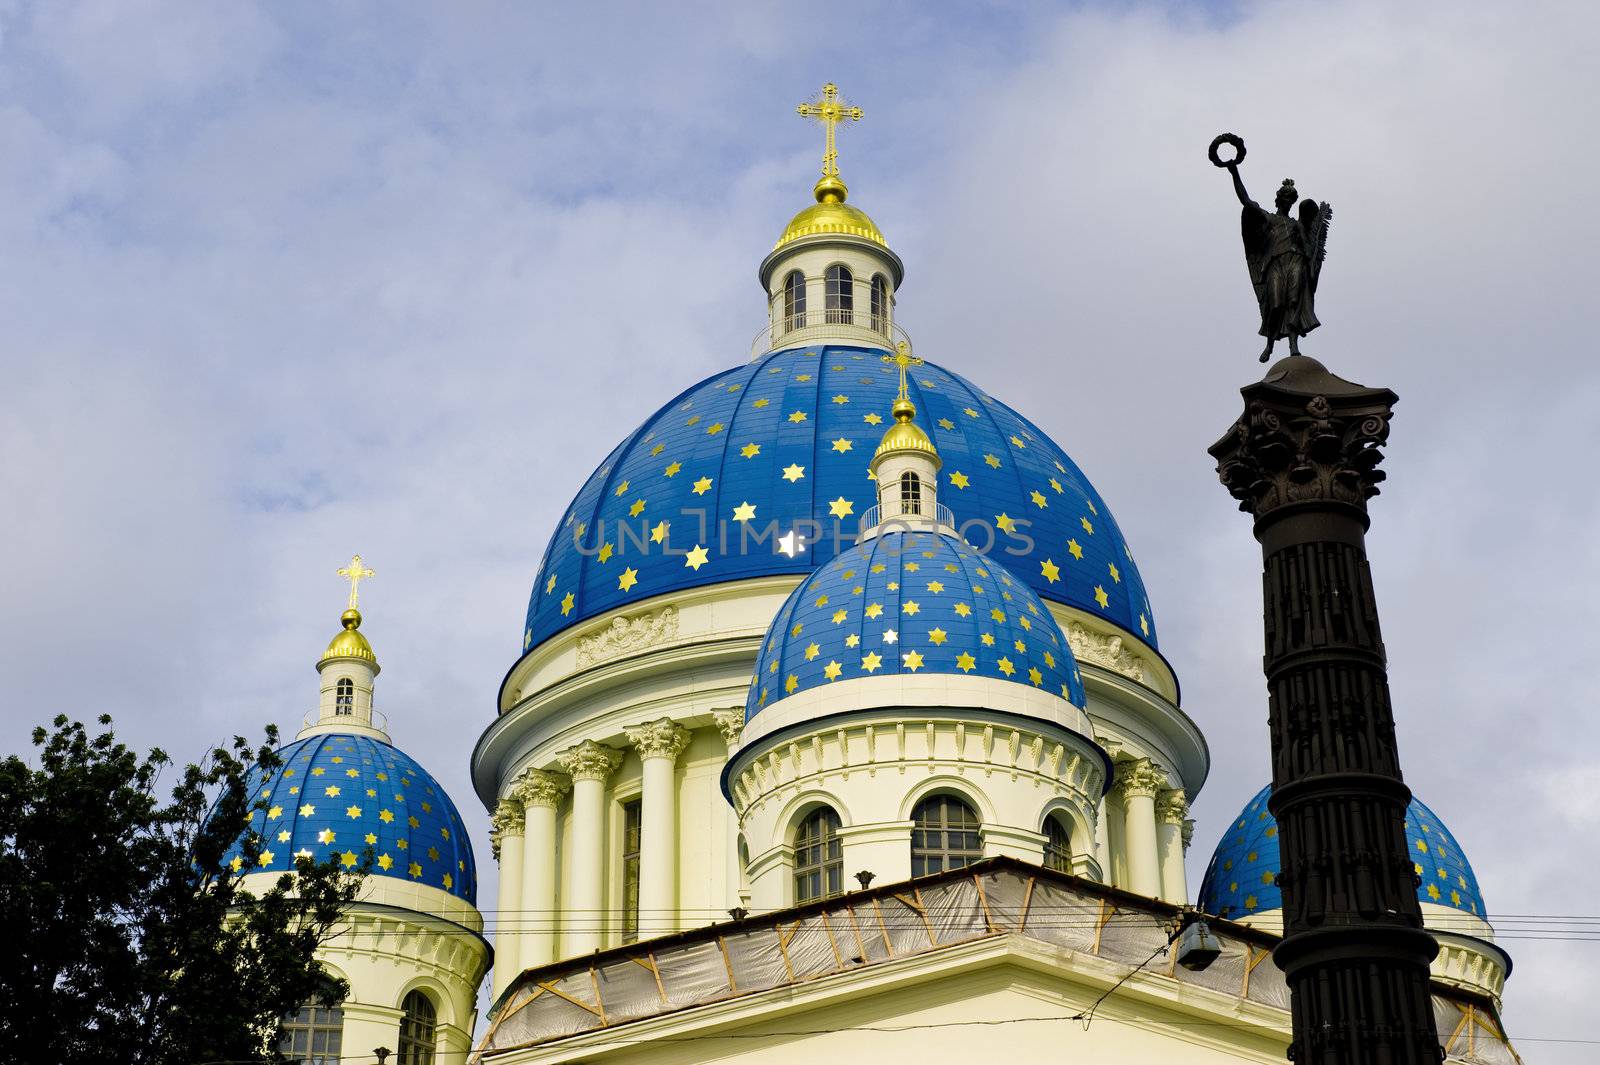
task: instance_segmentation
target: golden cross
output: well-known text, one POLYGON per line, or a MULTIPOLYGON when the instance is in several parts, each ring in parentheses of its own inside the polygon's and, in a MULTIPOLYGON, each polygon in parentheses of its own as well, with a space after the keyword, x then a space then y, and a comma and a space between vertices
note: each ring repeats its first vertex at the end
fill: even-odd
POLYGON ((822 174, 824 178, 839 176, 835 138, 836 126, 840 121, 858 121, 865 115, 861 108, 849 105, 839 99, 839 91, 836 85, 830 82, 823 86, 819 99, 797 105, 797 113, 802 116, 819 120, 825 128, 825 150, 823 158, 822 174))
POLYGON ((348 609, 357 609, 358 603, 358 585, 361 580, 375 576, 374 570, 365 566, 360 555, 356 554, 352 558, 349 566, 338 570, 337 575, 347 578, 350 584, 350 595, 348 603, 348 609))
POLYGON ((898 400, 909 400, 908 385, 908 369, 913 366, 918 366, 924 363, 924 359, 912 355, 909 343, 903 340, 896 344, 896 353, 892 355, 882 355, 882 362, 896 364, 899 369, 899 389, 898 400))

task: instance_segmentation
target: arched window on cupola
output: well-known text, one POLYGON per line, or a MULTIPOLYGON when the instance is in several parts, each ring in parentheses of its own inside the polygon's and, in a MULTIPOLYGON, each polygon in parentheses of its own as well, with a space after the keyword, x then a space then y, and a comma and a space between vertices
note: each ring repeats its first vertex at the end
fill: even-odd
POLYGON ((826 321, 831 324, 853 324, 853 277, 849 269, 842 265, 835 265, 828 268, 825 277, 825 295, 826 321))
POLYGON ((806 294, 805 279, 799 271, 792 271, 785 278, 783 291, 784 311, 784 327, 785 331, 801 328, 806 325, 806 294))
POLYGON ((880 274, 874 276, 871 283, 870 300, 871 329, 888 336, 890 320, 889 308, 890 304, 887 279, 880 274))
POLYGON ((335 711, 337 716, 349 716, 353 714, 354 694, 354 688, 352 679, 345 677, 338 680, 336 686, 335 711))
POLYGON ((794 840, 794 871, 795 903, 800 904, 837 895, 842 892, 842 843, 838 834, 841 824, 838 814, 824 805, 813 811, 797 827, 794 840))
POLYGON ((911 471, 907 471, 902 474, 900 481, 900 514, 905 515, 920 515, 922 511, 922 483, 917 473, 911 471))
POLYGON ((413 990, 403 998, 398 1041, 397 1065, 434 1065, 436 1042, 437 1012, 432 1000, 420 990, 413 990))
POLYGON ((307 1065, 340 1065, 342 1053, 342 1037, 343 1015, 341 1008, 325 1006, 314 1000, 284 1018, 278 1050, 287 1059, 307 1065))
POLYGON ((1044 864, 1047 869, 1064 873, 1071 873, 1072 854, 1070 832, 1057 815, 1050 815, 1045 818, 1043 831, 1047 838, 1044 849, 1044 864))
POLYGON ((911 870, 913 877, 965 867, 983 858, 978 815, 965 801, 952 795, 942 794, 921 800, 912 812, 913 825, 911 855, 911 870))

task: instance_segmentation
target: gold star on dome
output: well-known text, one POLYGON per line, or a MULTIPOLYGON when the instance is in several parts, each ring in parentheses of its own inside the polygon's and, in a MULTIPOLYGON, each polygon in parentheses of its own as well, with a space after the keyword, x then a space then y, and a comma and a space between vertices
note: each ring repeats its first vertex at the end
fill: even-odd
POLYGON ((624 480, 616 487, 614 495, 619 498, 626 494, 629 487, 629 482, 624 480))
POLYGON ((392 857, 387 853, 382 853, 377 860, 377 864, 381 870, 387 871, 392 868, 394 863, 392 857))
POLYGON ((1051 477, 1048 483, 1056 493, 1061 494, 1064 490, 1057 478, 1051 477))
POLYGON ((868 424, 876 426, 882 422, 882 417, 875 413, 869 413, 863 416, 863 421, 868 424))
POLYGON ((674 461, 664 468, 664 475, 669 478, 675 477, 682 469, 681 463, 674 461))
POLYGON ((345 769, 346 776, 350 778, 355 778, 359 776, 359 771, 353 768, 345 769))
POLYGON ((732 520, 738 522, 746 522, 754 519, 756 515, 756 506, 745 501, 735 507, 732 514, 732 520))
POLYGON ((1012 676, 1015 671, 1014 665, 1008 657, 1002 656, 996 664, 1000 671, 1008 677, 1012 676))
POLYGON ((949 476, 950 483, 956 488, 964 490, 970 485, 970 478, 963 472, 958 470, 952 472, 949 476))
POLYGON ((1046 578, 1047 582, 1052 584, 1058 582, 1060 573, 1059 568, 1051 559, 1048 558, 1041 563, 1041 575, 1046 578))
POLYGON ((1018 638, 1013 641, 1014 649, 1020 654, 1026 653, 1026 646, 1023 640, 1018 638))
POLYGON ((956 661, 957 667, 964 672, 970 672, 975 668, 976 660, 970 653, 962 652, 958 657, 956 661))
POLYGON ((1108 608, 1108 595, 1101 585, 1096 585, 1094 595, 1095 599, 1102 609, 1108 608))
POLYGON ((1036 490, 1030 491, 1030 497, 1037 507, 1043 509, 1048 506, 1048 500, 1043 494, 1036 490))
POLYGON ((277 835, 278 842, 288 843, 291 838, 291 833, 286 829, 280 831, 277 835))
POLYGON ((883 609, 881 604, 873 603, 868 605, 865 611, 865 617, 868 619, 875 619, 882 615, 883 609))
POLYGON ((924 658, 920 652, 913 650, 902 654, 902 664, 905 669, 914 673, 924 665, 924 658))
POLYGON ((354 819, 359 819, 362 815, 362 810, 360 806, 353 805, 346 808, 347 817, 354 819))
POLYGON ((1108 563, 1108 567, 1109 573, 1114 582, 1120 583, 1120 574, 1118 569, 1114 563, 1108 563))
POLYGON ((964 602, 957 602, 954 607, 955 613, 961 617, 966 617, 970 615, 971 611, 970 605, 964 602))
POLYGON ((619 578, 618 590, 627 591, 634 587, 637 582, 637 570, 629 566, 619 578))
POLYGON ((331 844, 337 836, 333 830, 325 828, 318 833, 316 837, 317 841, 322 844, 331 844))
POLYGON ((852 633, 846 636, 845 643, 846 647, 853 648, 859 646, 860 638, 858 634, 852 633))
POLYGON ((935 594, 941 594, 945 588, 943 582, 937 580, 927 582, 926 587, 929 592, 935 594))
POLYGON ((842 518, 850 516, 853 512, 853 502, 842 496, 829 503, 830 515, 837 518, 842 518))
MULTIPOLYGON (((842 394, 838 394, 832 397, 832 402, 836 404, 841 405, 849 402, 849 396, 842 394)), ((834 369, 841 369, 837 367, 834 369)))
POLYGON ((707 434, 712 436, 720 434, 725 428, 724 423, 717 422, 708 427, 707 434))
POLYGON ((651 541, 655 543, 661 543, 666 539, 670 526, 669 522, 663 520, 651 529, 651 541))
POLYGON ((694 482, 692 486, 692 493, 696 495, 702 495, 712 487, 713 483, 713 478, 703 476, 694 482))
POLYGON ((263 850, 260 854, 258 860, 258 866, 263 867, 270 866, 275 859, 275 854, 270 850, 263 850))
POLYGON ((799 686, 799 681, 797 675, 790 673, 785 682, 785 693, 792 694, 799 686))
POLYGON ((692 427, 698 424, 701 420, 701 416, 697 414, 686 420, 686 426, 692 427))
POLYGON ((320 766, 311 768, 311 776, 321 776, 325 774, 325 768, 320 766))
POLYGON ((995 469, 1001 468, 1001 462, 997 456, 987 453, 983 456, 986 464, 995 469))
POLYGON ((841 608, 832 615, 832 622, 837 625, 843 623, 848 618, 848 610, 841 608))
POLYGON ((1025 449, 1026 445, 1024 441, 1015 435, 1010 436, 1010 441, 1017 449, 1025 449))
POLYGON ((747 459, 753 458, 760 454, 761 449, 760 445, 754 442, 750 442, 743 446, 740 451, 741 456, 747 459))
POLYGON ((829 604, 830 599, 828 595, 825 593, 816 598, 813 605, 818 608, 824 607, 829 604))
POLYGON ((941 418, 936 422, 940 428, 947 430, 953 430, 955 427, 954 422, 947 418, 941 418))
POLYGON ((329 797, 338 797, 340 794, 340 787, 336 785, 330 785, 325 788, 325 795, 329 797))
POLYGON ((853 444, 851 440, 842 437, 831 441, 831 448, 834 452, 843 453, 853 450, 853 444))
POLYGON ((877 652, 873 651, 864 656, 861 662, 861 668, 870 674, 880 667, 882 661, 881 657, 877 652))
POLYGON ((1043 674, 1037 667, 1030 667, 1028 674, 1031 682, 1036 686, 1042 686, 1043 674))
POLYGON ((312 816, 315 812, 315 806, 311 804, 304 804, 299 809, 300 816, 312 816))
POLYGON ((992 608, 990 612, 991 619, 998 623, 1003 623, 1005 618, 1004 612, 999 608, 992 608))
POLYGON ((770 398, 761 398, 754 401, 752 405, 754 409, 763 409, 770 404, 770 398))
POLYGON ((411 862, 408 866, 408 873, 411 878, 418 879, 422 876, 422 868, 419 862, 411 862))
POLYGON ((963 409, 963 413, 969 417, 974 419, 979 417, 979 413, 971 407, 967 407, 963 409))
POLYGON ((1084 552, 1082 548, 1075 539, 1069 539, 1068 544, 1069 552, 1076 560, 1082 560, 1084 552))
POLYGON ((995 517, 996 525, 1003 531, 1009 534, 1015 529, 1016 521, 1007 514, 1003 512, 995 517))
POLYGON ((564 617, 574 609, 575 601, 574 593, 568 591, 561 603, 561 613, 564 617))
POLYGON ((823 669, 823 673, 826 679, 831 681, 837 679, 840 675, 842 671, 842 667, 840 663, 835 660, 830 660, 823 669))
POLYGON ((902 611, 909 616, 915 616, 920 610, 920 605, 915 601, 908 601, 902 603, 902 611))
POLYGON ((782 476, 784 480, 792 483, 804 478, 804 467, 798 464, 791 464, 783 470, 782 476))
POLYGON ((698 544, 685 555, 685 566, 696 571, 702 566, 709 562, 708 548, 698 544))
POLYGON ((982 633, 980 636, 980 641, 984 647, 991 647, 995 645, 995 639, 993 635, 989 633, 982 633))
POLYGON ((557 574, 552 574, 549 578, 546 584, 546 594, 553 592, 557 583, 557 574))
POLYGON ((1080 518, 1080 523, 1086 533, 1092 535, 1094 531, 1093 525, 1086 516, 1082 518, 1080 518))
POLYGON ((804 651, 804 656, 807 661, 813 660, 820 654, 820 646, 815 642, 811 642, 804 651))
POLYGON ((946 642, 947 634, 942 628, 936 627, 928 632, 928 640, 935 646, 941 646, 946 642))
POLYGON ((807 416, 806 412, 797 410, 789 414, 787 420, 792 423, 797 424, 807 421, 807 416))
POLYGON ((607 563, 614 553, 614 546, 609 542, 605 542, 597 553, 596 557, 598 562, 602 564, 607 563))
POLYGON ((283 812, 282 807, 278 805, 274 805, 267 811, 267 816, 268 820, 280 818, 283 812))
POLYGON ((630 507, 629 512, 630 517, 638 517, 646 508, 646 500, 642 498, 636 500, 630 507))

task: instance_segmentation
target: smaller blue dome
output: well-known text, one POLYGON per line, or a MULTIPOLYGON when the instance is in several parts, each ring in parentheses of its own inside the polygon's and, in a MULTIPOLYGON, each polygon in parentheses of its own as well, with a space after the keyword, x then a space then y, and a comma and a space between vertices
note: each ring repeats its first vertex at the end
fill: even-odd
POLYGON ((761 650, 746 707, 746 721, 795 693, 843 680, 890 675, 951 674, 991 678, 1036 687, 1084 708, 1085 696, 1077 665, 1062 630, 1034 591, 993 558, 984 557, 951 535, 892 530, 852 547, 813 572, 788 598, 771 624, 761 650))
MULTIPOLYGON (((369 847, 375 858, 370 874, 427 884, 475 905, 476 889, 475 861, 467 831, 453 802, 430 774, 399 749, 371 737, 336 733, 310 736, 285 745, 279 752, 284 766, 267 781, 258 770, 252 771, 248 782, 254 800, 264 800, 267 808, 255 813, 250 826, 264 841, 259 866, 247 872, 286 872, 292 870, 296 855, 303 853, 320 862, 334 856, 353 867, 369 847)), ((240 869, 244 860, 237 844, 224 857, 240 869)))
MULTIPOLYGON (((1220 842, 1209 865, 1199 893, 1198 907, 1206 913, 1221 914, 1225 906, 1229 917, 1239 918, 1281 909, 1283 901, 1276 881, 1280 866, 1278 827, 1268 807, 1271 785, 1266 786, 1249 802, 1220 842)), ((1405 835, 1417 875, 1421 878, 1418 894, 1420 902, 1454 908, 1487 920, 1487 911, 1471 866, 1453 836, 1433 812, 1414 796, 1406 813, 1405 835)))

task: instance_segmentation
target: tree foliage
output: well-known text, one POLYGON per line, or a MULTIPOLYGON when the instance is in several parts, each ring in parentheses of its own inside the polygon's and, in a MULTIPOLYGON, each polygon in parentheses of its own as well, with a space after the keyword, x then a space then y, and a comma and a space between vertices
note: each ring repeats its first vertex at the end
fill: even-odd
POLYGON ((165 802, 159 796, 162 774, 173 764, 159 749, 142 758, 115 739, 108 716, 100 717, 98 735, 62 716, 34 733, 38 767, 15 755, 0 761, 0 966, 0 1061, 135 1065, 274 1062, 281 1018, 313 999, 332 1005, 348 990, 317 963, 313 951, 335 931, 342 908, 354 899, 366 865, 353 872, 300 857, 295 872, 242 891, 241 880, 255 865, 263 843, 248 827, 261 803, 250 793, 252 769, 258 783, 280 769, 276 729, 268 727, 264 744, 253 748, 242 736, 183 770, 165 802), (240 839, 244 860, 236 867, 223 856, 240 839))

